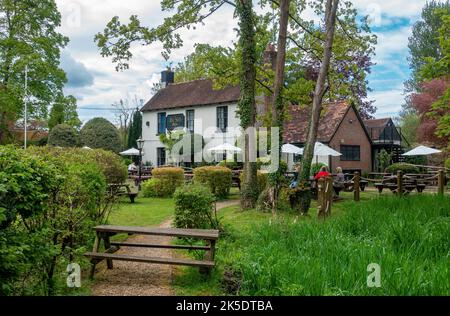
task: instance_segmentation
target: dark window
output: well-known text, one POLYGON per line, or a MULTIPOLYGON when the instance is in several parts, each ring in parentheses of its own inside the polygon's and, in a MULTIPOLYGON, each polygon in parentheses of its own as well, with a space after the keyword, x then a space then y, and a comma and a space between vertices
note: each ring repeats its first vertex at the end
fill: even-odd
POLYGON ((158 135, 167 133, 166 132, 166 113, 158 113, 158 132, 157 130, 158 135))
POLYGON ((348 145, 341 145, 341 150, 340 150, 342 154, 341 159, 341 161, 360 161, 360 146, 348 145))
POLYGON ((157 148, 157 163, 158 167, 160 166, 164 166, 166 163, 166 149, 164 148, 157 148))
POLYGON ((224 106, 226 107, 218 107, 217 110, 217 128, 222 132, 226 132, 228 127, 228 107, 224 106))
POLYGON ((171 132, 175 130, 175 129, 184 128, 185 126, 185 116, 182 114, 177 114, 175 115, 168 115, 166 118, 166 129, 171 132))
POLYGON ((186 112, 186 126, 187 128, 190 133, 194 133, 195 126, 194 125, 195 115, 195 111, 193 110, 189 110, 187 111, 186 112))

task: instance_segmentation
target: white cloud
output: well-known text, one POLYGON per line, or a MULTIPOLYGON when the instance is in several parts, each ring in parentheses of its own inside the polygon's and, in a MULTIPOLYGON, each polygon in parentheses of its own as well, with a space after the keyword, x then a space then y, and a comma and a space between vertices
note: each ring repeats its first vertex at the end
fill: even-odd
POLYGON ((402 88, 398 88, 396 89, 384 91, 380 91, 369 93, 368 99, 375 100, 375 105, 378 109, 376 116, 378 118, 390 117, 398 115, 398 114, 401 109, 401 105, 404 104, 404 93, 402 88))

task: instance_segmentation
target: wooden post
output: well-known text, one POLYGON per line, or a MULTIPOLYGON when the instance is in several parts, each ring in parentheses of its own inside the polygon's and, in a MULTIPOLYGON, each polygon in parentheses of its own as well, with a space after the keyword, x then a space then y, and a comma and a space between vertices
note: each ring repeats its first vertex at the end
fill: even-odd
POLYGON ((325 217, 325 211, 324 207, 326 199, 325 188, 325 180, 324 178, 320 178, 317 182, 317 195, 318 199, 317 202, 317 210, 318 216, 319 218, 324 217, 325 217))
POLYGON ((403 173, 402 171, 398 171, 397 174, 397 192, 399 197, 403 196, 403 173))
POLYGON ((334 192, 333 185, 333 177, 327 177, 326 180, 326 184, 325 195, 326 197, 325 216, 328 216, 327 217, 331 215, 331 211, 333 198, 333 190, 334 192))
POLYGON ((438 194, 440 195, 444 195, 445 191, 445 175, 444 170, 439 170, 438 177, 438 194))
MULTIPOLYGON (((204 260, 209 261, 214 261, 215 259, 215 247, 216 241, 214 240, 206 240, 206 245, 209 246, 210 249, 206 251, 204 256, 204 260)), ((200 268, 200 272, 203 274, 210 274, 212 270, 212 268, 200 268)))
POLYGON ((360 202, 360 174, 359 172, 355 172, 354 177, 354 182, 353 186, 354 190, 354 201, 360 202))

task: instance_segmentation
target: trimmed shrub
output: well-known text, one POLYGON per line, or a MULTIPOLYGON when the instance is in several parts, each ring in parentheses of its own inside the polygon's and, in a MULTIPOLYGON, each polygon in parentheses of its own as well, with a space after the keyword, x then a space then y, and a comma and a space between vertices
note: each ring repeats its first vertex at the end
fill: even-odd
POLYGON ((229 195, 232 183, 232 172, 229 168, 218 166, 208 166, 194 169, 194 183, 199 184, 203 184, 207 186, 216 197, 221 198, 225 198, 229 195))
POLYGON ((55 126, 50 132, 48 138, 48 144, 53 146, 66 147, 76 147, 79 143, 79 136, 76 130, 72 127, 68 125, 64 124, 60 124, 55 126))
POLYGON ((219 166, 228 168, 232 170, 239 169, 243 167, 242 163, 239 163, 233 160, 224 160, 219 163, 219 166))
POLYGON ((159 197, 161 193, 160 190, 161 184, 161 180, 154 178, 149 180, 142 183, 142 186, 143 196, 147 198, 155 197, 159 197))
POLYGON ((122 146, 121 143, 119 132, 115 126, 110 122, 103 118, 94 118, 86 123, 81 130, 81 141, 83 145, 95 149, 103 149, 111 151, 116 153, 120 152, 122 146))
POLYGON ((158 196, 163 197, 169 197, 173 195, 176 189, 184 184, 184 171, 182 168, 168 167, 163 168, 157 168, 152 171, 153 178, 159 180, 159 183, 157 191, 158 196))
POLYGON ((177 189, 174 195, 175 207, 175 218, 174 223, 177 228, 190 229, 209 229, 218 227, 218 222, 213 212, 213 206, 215 198, 208 188, 204 186, 193 184, 183 186, 177 189))
POLYGON ((419 168, 413 165, 404 163, 395 163, 397 164, 393 164, 387 168, 385 172, 388 173, 395 174, 399 171, 401 171, 405 174, 416 174, 420 173, 420 172, 419 168))

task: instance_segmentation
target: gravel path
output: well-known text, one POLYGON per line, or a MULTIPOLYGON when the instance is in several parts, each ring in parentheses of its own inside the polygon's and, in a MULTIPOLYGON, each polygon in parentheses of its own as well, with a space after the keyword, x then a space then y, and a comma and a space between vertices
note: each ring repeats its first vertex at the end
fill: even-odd
MULTIPOLYGON (((173 273, 172 266, 121 261, 114 261, 114 270, 107 270, 105 261, 96 266, 99 271, 95 274, 95 282, 91 289, 93 296, 170 296, 174 294, 171 288, 172 274, 173 273)), ((173 255, 171 250, 167 249, 137 248, 122 247, 118 254, 153 257, 162 257, 171 258, 173 255)), ((131 242, 165 244, 171 244, 172 237, 156 236, 135 236, 126 240, 131 242)), ((240 204, 238 200, 231 200, 217 203, 217 210, 240 204)), ((164 228, 170 228, 173 220, 168 220, 158 227, 164 228)))
MULTIPOLYGON (((170 284, 172 279, 172 266, 121 261, 114 261, 114 270, 107 270, 104 262, 97 266, 102 270, 95 275, 95 283, 92 289, 92 296, 169 296, 173 295, 170 284)), ((122 247, 118 254, 154 257, 165 257, 170 258, 172 255, 170 250, 165 249, 132 248, 122 247)), ((128 239, 128 241, 146 243, 170 244, 172 238, 161 236, 135 236, 128 239)), ((171 225, 171 219, 160 225, 161 228, 169 228, 171 225)))

